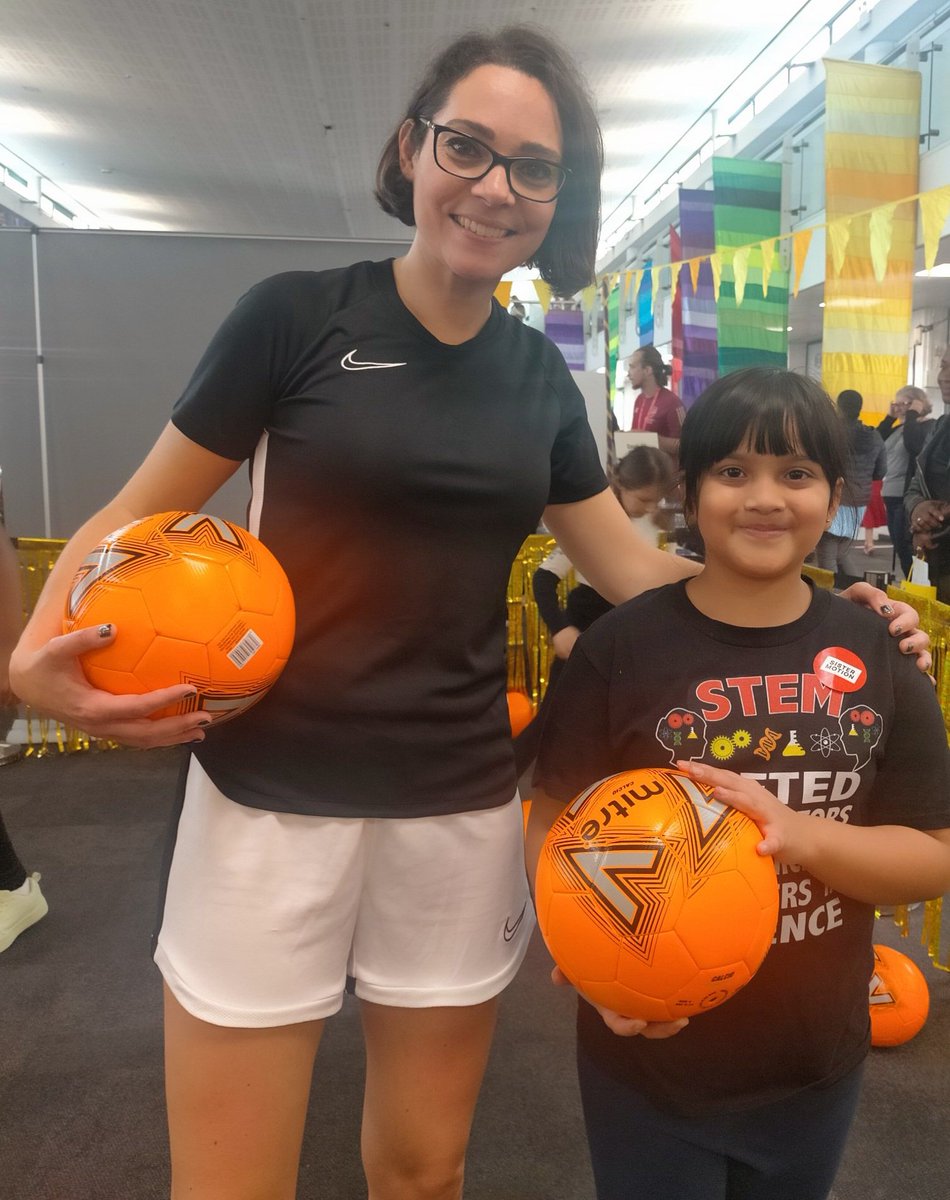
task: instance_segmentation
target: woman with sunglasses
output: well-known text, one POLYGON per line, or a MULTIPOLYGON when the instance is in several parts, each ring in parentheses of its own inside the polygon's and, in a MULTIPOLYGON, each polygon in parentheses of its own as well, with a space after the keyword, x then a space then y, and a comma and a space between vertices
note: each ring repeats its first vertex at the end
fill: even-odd
POLYGON ((53 574, 14 661, 17 692, 35 706, 92 732, 141 746, 192 743, 172 838, 155 956, 165 980, 167 1086, 174 1198, 292 1200, 313 1066, 325 1020, 340 1008, 348 974, 360 1003, 367 1052, 362 1153, 370 1200, 456 1200, 461 1195, 465 1148, 494 1025, 496 998, 520 965, 532 925, 506 705, 504 597, 511 562, 541 517, 585 576, 614 602, 682 575, 686 567, 638 539, 606 483, 577 388, 556 348, 492 300, 499 278, 521 263, 535 263, 557 293, 572 293, 593 279, 602 143, 592 106, 573 66, 549 39, 529 29, 461 37, 433 62, 382 154, 376 185, 382 207, 416 229, 408 253, 395 261, 275 276, 250 289, 215 336, 153 450, 120 494, 76 534, 53 574), (110 697, 86 686, 75 658, 100 637, 96 629, 56 638, 65 586, 90 546, 113 528, 154 511, 200 508, 245 459, 251 464, 250 524, 286 567, 297 598, 298 636, 291 662, 270 695, 237 722, 205 730, 202 713, 151 721, 147 715, 188 691, 181 686, 139 697, 110 697))

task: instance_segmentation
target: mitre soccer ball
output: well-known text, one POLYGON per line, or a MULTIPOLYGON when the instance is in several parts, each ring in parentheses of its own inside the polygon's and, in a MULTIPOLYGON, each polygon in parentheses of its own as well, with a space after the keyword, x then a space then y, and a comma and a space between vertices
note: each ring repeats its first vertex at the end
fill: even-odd
POLYGON ((929 1009, 929 990, 925 977, 916 964, 907 956, 887 946, 877 944, 873 946, 874 962, 869 988, 869 1003, 872 1046, 898 1046, 908 1041, 918 1033, 926 1021, 929 1009))
POLYGON ((130 524, 107 536, 84 560, 69 587, 63 624, 64 632, 112 622, 118 632, 112 643, 85 653, 79 661, 91 685, 114 694, 137 694, 177 684, 193 684, 198 693, 151 715, 157 717, 202 710, 217 723, 240 714, 263 697, 277 679, 290 654, 294 635, 294 601, 287 577, 272 553, 247 531, 220 518, 200 513, 164 512, 130 524))
POLYGON ((556 821, 544 843, 537 870, 536 901, 539 925, 552 957, 576 989, 593 1002, 627 1016, 653 1021, 667 1021, 697 1015, 728 1000, 753 977, 772 943, 778 915, 778 886, 773 860, 755 852, 762 833, 749 818, 715 799, 710 791, 676 770, 640 769, 609 776, 580 794, 556 821))

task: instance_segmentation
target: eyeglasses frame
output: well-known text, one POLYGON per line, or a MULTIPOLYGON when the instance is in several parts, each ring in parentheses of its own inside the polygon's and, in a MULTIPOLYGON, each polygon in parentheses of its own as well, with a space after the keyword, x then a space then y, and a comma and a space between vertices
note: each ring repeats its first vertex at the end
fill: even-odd
POLYGON ((475 136, 450 126, 436 124, 427 118, 421 117, 416 119, 433 132, 433 158, 439 169, 454 177, 476 182, 484 178, 499 164, 504 168, 508 188, 515 196, 533 203, 553 203, 559 196, 572 172, 561 163, 554 163, 536 156, 506 156, 499 153, 475 136), (439 133, 447 132, 474 142, 489 154, 491 161, 480 175, 460 175, 446 168, 438 159, 436 149, 439 133), (513 185, 511 177, 511 168, 514 163, 525 162, 541 162, 562 172, 562 179, 557 189, 552 197, 545 199, 525 195, 513 185))

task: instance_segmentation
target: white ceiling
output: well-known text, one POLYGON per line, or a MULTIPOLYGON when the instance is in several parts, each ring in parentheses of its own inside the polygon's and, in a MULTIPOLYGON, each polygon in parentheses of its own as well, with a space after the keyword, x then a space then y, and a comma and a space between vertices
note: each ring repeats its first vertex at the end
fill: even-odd
POLYGON ((788 58, 844 0, 552 0, 548 3, 484 0, 476 6, 439 0, 0 0, 0 142, 115 228, 263 235, 393 239, 408 232, 377 209, 371 193, 377 156, 426 60, 445 40, 475 24, 488 28, 515 21, 538 22, 571 49, 591 83, 602 121, 608 153, 603 210, 608 213, 788 22, 795 19, 771 50, 788 58))

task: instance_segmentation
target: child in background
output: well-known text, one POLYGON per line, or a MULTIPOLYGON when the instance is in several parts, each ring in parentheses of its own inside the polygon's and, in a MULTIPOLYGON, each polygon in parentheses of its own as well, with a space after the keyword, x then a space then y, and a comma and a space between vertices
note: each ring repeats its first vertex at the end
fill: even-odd
MULTIPOLYGON (((592 587, 581 574, 575 571, 575 585, 569 593, 565 607, 561 608, 558 596, 558 586, 574 569, 569 557, 556 546, 533 574, 532 586, 539 613, 549 631, 554 653, 545 697, 549 694, 577 638, 599 617, 611 609, 612 605, 592 587)), ((655 447, 637 446, 630 450, 617 464, 611 474, 612 489, 635 529, 650 545, 656 545, 663 527, 659 507, 661 502, 673 489, 675 478, 670 456, 655 447)), ((513 741, 519 777, 534 760, 537 754, 543 717, 540 707, 535 717, 513 741)))
POLYGON ((529 871, 534 871, 541 840, 566 803, 594 781, 622 770, 660 765, 678 767, 754 820, 763 832, 758 852, 775 857, 782 904, 773 945, 757 975, 737 996, 690 1022, 648 1023, 579 1002, 579 1079, 599 1200, 823 1200, 829 1193, 857 1104, 869 1033, 867 997, 875 903, 894 904, 934 897, 950 887, 950 772, 943 720, 931 684, 881 636, 878 622, 801 577, 802 564, 835 514, 848 461, 841 425, 828 398, 813 381, 789 372, 748 369, 725 377, 708 388, 686 417, 681 446, 686 512, 706 540, 705 569, 693 579, 657 589, 613 609, 578 641, 551 699, 540 749, 528 840, 529 871), (673 712, 692 714, 690 742, 676 736, 673 712))

